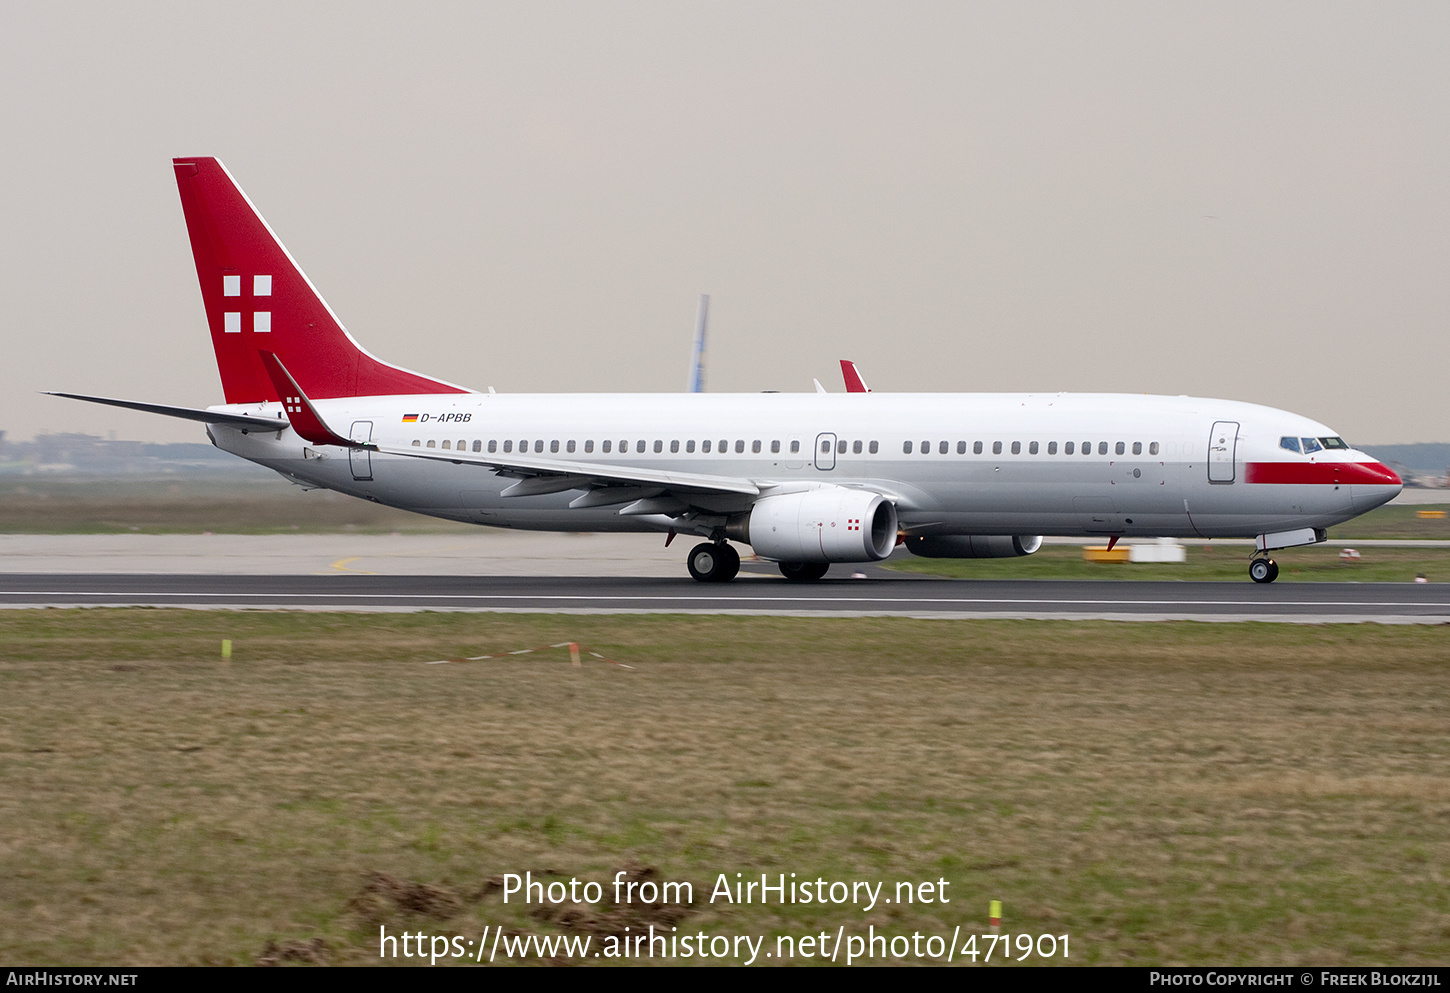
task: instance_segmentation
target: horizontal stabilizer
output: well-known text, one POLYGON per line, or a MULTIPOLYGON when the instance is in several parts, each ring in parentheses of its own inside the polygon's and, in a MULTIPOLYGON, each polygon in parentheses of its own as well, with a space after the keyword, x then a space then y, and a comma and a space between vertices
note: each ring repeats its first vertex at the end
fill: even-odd
POLYGON ((43 394, 92 402, 211 424, 224 424, 241 427, 248 427, 274 431, 286 428, 290 423, 280 410, 275 417, 222 412, 214 410, 182 407, 52 391, 41 391, 43 394))

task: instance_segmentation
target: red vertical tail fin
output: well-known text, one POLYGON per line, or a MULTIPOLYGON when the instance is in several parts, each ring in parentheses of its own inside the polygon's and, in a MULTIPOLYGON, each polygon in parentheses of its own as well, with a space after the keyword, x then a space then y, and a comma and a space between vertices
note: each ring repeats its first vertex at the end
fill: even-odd
POLYGON ((274 352, 308 394, 317 399, 351 396, 470 392, 462 387, 439 381, 379 361, 355 342, 220 162, 213 158, 177 158, 173 162, 226 402, 247 403, 281 399, 258 352, 274 352))

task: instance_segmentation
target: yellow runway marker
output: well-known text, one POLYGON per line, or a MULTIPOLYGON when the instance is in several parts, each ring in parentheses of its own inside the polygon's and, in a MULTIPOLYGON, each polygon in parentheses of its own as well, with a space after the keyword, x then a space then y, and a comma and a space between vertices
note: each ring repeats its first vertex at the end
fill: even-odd
POLYGON ((335 571, 349 573, 373 575, 377 575, 378 573, 366 570, 348 568, 346 564, 357 561, 363 556, 354 556, 337 560, 330 564, 329 568, 335 571))
MULTIPOLYGON (((315 573, 319 575, 329 575, 338 573, 376 575, 381 574, 368 570, 348 568, 348 564, 359 560, 365 556, 353 556, 340 559, 330 564, 328 572, 315 573)), ((412 557, 416 553, 410 552, 396 552, 378 553, 368 557, 380 558, 393 557, 412 557)), ((451 545, 438 550, 432 554, 441 554, 456 551, 464 547, 463 545, 451 545)))

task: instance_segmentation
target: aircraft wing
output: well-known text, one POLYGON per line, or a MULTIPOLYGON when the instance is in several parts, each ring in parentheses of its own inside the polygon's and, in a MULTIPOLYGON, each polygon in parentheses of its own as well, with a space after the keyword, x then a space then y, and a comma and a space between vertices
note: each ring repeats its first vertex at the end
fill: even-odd
POLYGON ((503 496, 530 496, 573 489, 616 490, 615 494, 591 492, 583 505, 600 505, 672 494, 689 505, 691 496, 718 495, 759 496, 760 486, 744 478, 651 469, 631 466, 607 465, 522 455, 489 454, 378 445, 375 449, 385 454, 463 464, 471 464, 524 478, 503 491, 503 496))
POLYGON ((221 412, 213 410, 182 407, 52 391, 41 391, 43 394, 92 402, 196 421, 209 424, 226 424, 275 431, 288 427, 290 422, 279 412, 275 419, 254 415, 221 412))

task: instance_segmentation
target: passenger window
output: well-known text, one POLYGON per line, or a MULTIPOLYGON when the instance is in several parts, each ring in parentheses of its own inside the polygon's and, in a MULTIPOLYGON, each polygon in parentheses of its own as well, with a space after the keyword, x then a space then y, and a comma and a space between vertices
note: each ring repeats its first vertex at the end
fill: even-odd
POLYGON ((661 440, 655 440, 653 444, 653 449, 654 453, 658 454, 662 453, 663 449, 663 444, 661 440))
POLYGON ((906 454, 911 454, 913 450, 913 444, 910 440, 903 442, 903 452, 906 454))
POLYGON ((957 454, 962 455, 966 453, 966 441, 958 441, 956 448, 957 454))
POLYGON ((829 453, 831 449, 830 441, 822 441, 821 444, 821 449, 820 449, 822 453, 829 453))
POLYGON ((878 442, 874 440, 869 443, 869 454, 877 454, 879 449, 878 442))
POLYGON ((1029 444, 1029 454, 1036 455, 1039 451, 1039 442, 1034 441, 1029 444))
POLYGON ((1142 455, 1142 442, 1133 442, 1132 453, 1135 455, 1142 455))
POLYGON ((1087 456, 1092 454, 1092 443, 1089 441, 1085 441, 1082 445, 1082 454, 1087 456))
POLYGON ((735 443, 735 452, 738 454, 743 454, 744 450, 744 443, 743 439, 737 439, 735 443))
POLYGON ((426 447, 431 449, 436 447, 436 441, 430 438, 427 442, 426 447))
POLYGON ((647 445, 647 440, 639 439, 636 444, 636 453, 645 453, 647 445))
POLYGON ((938 447, 939 454, 946 455, 949 451, 949 441, 944 440, 939 443, 939 449, 938 447))
POLYGON ((671 453, 678 453, 680 449, 680 444, 678 440, 672 440, 670 444, 670 449, 671 453))
POLYGON ((702 442, 702 448, 701 446, 702 453, 711 453, 712 443, 708 438, 702 442))
POLYGON ((728 439, 721 439, 718 446, 718 451, 720 454, 724 454, 728 452, 728 439))
POLYGON ((466 450, 466 439, 459 439, 456 445, 457 450, 462 451, 466 450))
POLYGON ((1071 455, 1075 453, 1075 443, 1070 441, 1065 443, 1063 449, 1065 455, 1071 455))
POLYGON ((790 454, 798 454, 800 450, 800 444, 799 440, 792 440, 790 443, 790 454))
POLYGON ((1160 447, 1158 442, 1150 443, 1150 447, 1149 451, 1151 455, 1155 455, 1159 454, 1160 447))
POLYGON ((1105 441, 1099 443, 1098 454, 1102 455, 1106 455, 1108 452, 1108 443, 1105 441))
POLYGON ((931 448, 930 442, 925 440, 921 442, 921 454, 925 455, 930 454, 931 448))
POLYGON ((618 445, 618 452, 621 454, 627 454, 629 450, 629 444, 627 439, 622 439, 618 445))
POLYGON ((1021 450, 1021 444, 1018 440, 1011 443, 1011 453, 1014 455, 1020 454, 1021 450))
POLYGON ((1126 454, 1125 443, 1121 441, 1116 443, 1115 450, 1115 454, 1120 455, 1126 454))
POLYGON ((694 453, 696 448, 696 442, 692 439, 686 440, 686 453, 694 453))
POLYGON ((576 442, 572 439, 567 442, 566 447, 566 451, 571 454, 576 451, 576 442))
POLYGON ((837 444, 837 454, 845 454, 847 450, 847 442, 844 440, 839 440, 837 444))
POLYGON ((778 454, 780 451, 780 440, 772 440, 771 445, 771 450, 772 454, 778 454))
POLYGON ((973 446, 973 454, 979 455, 983 453, 983 443, 980 441, 976 441, 973 446))
POLYGON ((852 453, 858 455, 862 453, 863 449, 863 443, 859 440, 855 440, 852 445, 852 453))
POLYGON ((559 450, 559 444, 558 440, 552 440, 550 443, 550 452, 557 454, 559 450))
POLYGON ((475 440, 472 445, 472 451, 476 453, 481 452, 482 448, 482 444, 480 440, 475 440))
POLYGON ((441 448, 446 450, 451 449, 451 444, 449 440, 444 440, 441 445, 441 448))
POLYGON ((602 443, 602 453, 607 454, 611 452, 612 442, 609 440, 604 440, 602 443))
POLYGON ((1058 447, 1058 443, 1054 441, 1048 443, 1047 450, 1047 454, 1052 455, 1057 454, 1058 447))
POLYGON ((759 439, 752 442, 752 453, 759 454, 762 450, 762 443, 759 439))
POLYGON ((584 452, 587 454, 593 452, 594 448, 594 443, 592 439, 585 441, 584 446, 584 452))
POLYGON ((1002 453, 1002 443, 999 441, 994 441, 993 446, 992 453, 998 455, 1002 453))
POLYGON ((412 441, 412 447, 421 447, 421 441, 417 439, 412 441))
POLYGON ((513 448, 513 444, 512 440, 505 440, 503 444, 503 449, 504 453, 511 453, 513 448))

